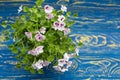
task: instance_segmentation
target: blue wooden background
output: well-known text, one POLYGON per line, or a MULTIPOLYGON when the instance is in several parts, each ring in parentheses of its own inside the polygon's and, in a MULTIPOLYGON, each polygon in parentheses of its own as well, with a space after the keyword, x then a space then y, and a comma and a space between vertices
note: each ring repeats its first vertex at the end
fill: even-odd
MULTIPOLYGON (((78 59, 73 59, 73 63, 71 68, 70 68, 68 72, 62 73, 54 72, 51 70, 47 70, 44 75, 32 74, 29 72, 22 69, 18 69, 15 67, 16 61, 13 54, 12 54, 10 50, 8 50, 7 46, 9 43, 10 45, 11 41, 5 42, 7 45, 3 45, 3 36, 0 36, 0 80, 120 80, 120 0, 46 0, 45 3, 53 6, 57 8, 59 8, 61 4, 65 4, 67 5, 69 10, 73 12, 78 12, 80 17, 76 18, 73 19, 77 21, 77 23, 73 26, 72 27, 72 31, 71 36, 74 40, 78 42, 80 41, 84 43, 82 48, 80 50, 80 55, 78 59)), ((0 0, 0 22, 6 19, 10 20, 11 22, 15 20, 20 14, 17 13, 17 10, 20 5, 26 5, 30 6, 34 4, 35 0, 0 0)), ((0 31, 4 29, 0 27, 0 31)))

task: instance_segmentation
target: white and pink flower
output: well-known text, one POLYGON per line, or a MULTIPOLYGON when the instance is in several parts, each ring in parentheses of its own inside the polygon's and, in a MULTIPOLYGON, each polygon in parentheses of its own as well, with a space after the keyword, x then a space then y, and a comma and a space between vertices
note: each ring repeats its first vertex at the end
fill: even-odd
POLYGON ((46 17, 47 19, 51 19, 55 16, 51 13, 47 13, 46 17))
POLYGON ((68 68, 63 68, 59 66, 53 66, 54 69, 58 71, 63 72, 68 71, 68 68))
POLYGON ((58 30, 63 31, 66 25, 65 22, 59 22, 60 26, 58 29, 58 30))
POLYGON ((36 54, 44 53, 43 52, 43 50, 44 46, 37 46, 39 47, 35 48, 36 54))
POLYGON ((69 54, 70 59, 71 58, 73 58, 77 55, 74 53, 73 53, 69 54))
POLYGON ((32 64, 32 66, 33 68, 38 70, 44 67, 44 66, 48 66, 51 62, 40 60, 39 60, 34 64, 32 64))
POLYGON ((57 66, 53 66, 54 69, 58 71, 63 72, 68 71, 68 68, 71 67, 72 63, 72 61, 69 61, 69 58, 71 58, 70 54, 65 53, 64 56, 64 58, 63 59, 59 59, 58 61, 58 65, 57 66))
POLYGON ((65 53, 64 55, 64 59, 66 59, 66 61, 69 61, 70 58, 74 58, 76 55, 76 53, 70 53, 72 54, 65 53))
POLYGON ((47 66, 52 62, 46 61, 44 61, 43 64, 43 66, 47 66))
POLYGON ((54 22, 53 26, 54 24, 54 29, 56 30, 63 31, 65 26, 65 23, 63 22, 56 22, 58 21, 54 22))
POLYGON ((54 8, 52 6, 46 5, 45 4, 44 9, 45 13, 51 13, 52 12, 54 8))
POLYGON ((41 41, 45 39, 45 36, 42 34, 38 32, 35 36, 35 38, 37 41, 41 41))
POLYGON ((68 68, 71 67, 72 63, 72 61, 67 61, 64 59, 59 59, 58 61, 58 65, 57 66, 53 66, 54 69, 58 71, 63 72, 68 71, 68 68))
POLYGON ((61 71, 61 67, 59 66, 53 66, 54 69, 58 71, 61 71))
POLYGON ((30 32, 25 32, 25 34, 27 37, 28 38, 32 39, 32 33, 30 32))
POLYGON ((61 72, 69 71, 68 70, 68 68, 61 68, 61 72))
POLYGON ((63 5, 61 5, 61 11, 66 12, 67 12, 67 7, 63 5))
POLYGON ((65 53, 64 55, 64 59, 67 61, 68 61, 70 57, 69 54, 65 53))
POLYGON ((33 50, 28 51, 28 54, 30 54, 34 56, 40 55, 36 52, 37 51, 33 49, 33 50))
POLYGON ((53 23, 55 31, 56 30, 60 27, 59 21, 58 23, 57 21, 53 23))
POLYGON ((61 22, 63 22, 65 19, 64 15, 59 15, 58 17, 58 21, 61 22))
POLYGON ((64 66, 66 63, 66 59, 59 59, 58 62, 58 66, 64 66))
POLYGON ((70 29, 68 28, 64 28, 64 35, 68 35, 70 33, 70 29))
POLYGON ((38 70, 42 68, 43 68, 43 60, 41 60, 37 61, 34 65, 33 63, 32 66, 33 68, 38 70))
POLYGON ((32 50, 28 51, 28 54, 30 54, 34 56, 38 56, 39 54, 43 53, 43 46, 38 46, 38 47, 32 50))
POLYGON ((72 63, 72 61, 69 61, 65 64, 67 65, 66 68, 67 68, 71 67, 72 63))
MULTIPOLYGON (((46 28, 45 27, 41 27, 40 29, 40 33, 45 34, 46 30, 46 28)), ((38 33, 39 33, 39 32, 38 31, 38 33)))

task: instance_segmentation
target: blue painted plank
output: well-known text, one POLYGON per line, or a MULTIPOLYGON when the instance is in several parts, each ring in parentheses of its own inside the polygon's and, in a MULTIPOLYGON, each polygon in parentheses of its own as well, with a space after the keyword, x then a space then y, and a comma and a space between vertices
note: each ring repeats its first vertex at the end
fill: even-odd
MULTIPOLYGON (((55 80, 103 80, 119 80, 120 78, 120 50, 120 0, 46 0, 45 4, 49 4, 55 6, 53 7, 59 8, 61 4, 65 4, 67 5, 69 10, 73 12, 77 12, 79 13, 79 17, 73 19, 77 21, 77 23, 72 27, 72 31, 71 36, 73 40, 80 41, 84 43, 81 49, 80 50, 80 55, 78 59, 73 59, 73 63, 71 68, 70 68, 68 72, 63 73, 59 73, 51 70, 50 69, 46 71, 44 75, 34 74, 34 75, 29 72, 22 69, 17 69, 15 66, 16 61, 14 57, 15 55, 11 53, 11 52, 7 47, 2 45, 2 43, 0 43, 0 79, 13 80, 22 80, 20 79, 27 80, 55 80)), ((0 22, 6 19, 15 21, 13 20, 20 15, 16 13, 18 8, 21 4, 30 6, 33 5, 35 0, 31 0, 27 2, 26 1, 22 2, 13 2, 7 1, 9 2, 0 2, 0 22)), ((11 43, 11 41, 9 41, 4 43, 8 44, 7 45, 11 43)), ((4 29, 0 27, 0 31, 4 29)))

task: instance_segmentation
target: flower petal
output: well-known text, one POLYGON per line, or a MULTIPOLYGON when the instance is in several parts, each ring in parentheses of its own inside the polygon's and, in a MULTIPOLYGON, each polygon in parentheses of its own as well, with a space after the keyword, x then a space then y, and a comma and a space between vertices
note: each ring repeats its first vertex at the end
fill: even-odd
POLYGON ((45 4, 44 9, 45 13, 51 13, 52 12, 54 8, 52 6, 46 5, 45 4))
POLYGON ((25 34, 27 37, 28 38, 32 39, 32 33, 30 32, 25 32, 25 34))
POLYGON ((67 12, 67 7, 63 5, 61 5, 61 9, 63 12, 67 12))

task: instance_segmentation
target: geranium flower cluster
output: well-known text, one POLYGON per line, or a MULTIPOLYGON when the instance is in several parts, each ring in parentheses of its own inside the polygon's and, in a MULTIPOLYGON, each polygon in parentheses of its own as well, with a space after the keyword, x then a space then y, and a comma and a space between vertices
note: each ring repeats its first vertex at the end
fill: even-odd
POLYGON ((38 56, 39 54, 43 52, 43 46, 38 46, 38 47, 32 50, 28 51, 28 54, 30 54, 34 56, 38 56))
POLYGON ((66 53, 64 54, 64 58, 63 59, 59 59, 58 61, 58 65, 57 66, 53 66, 54 69, 58 71, 63 72, 68 71, 68 68, 71 67, 72 63, 73 62, 68 60, 71 58, 74 58, 76 55, 79 56, 79 49, 77 47, 75 50, 75 53, 71 53, 71 54, 66 53))
MULTIPOLYGON (((44 5, 44 7, 41 6, 42 2, 44 2, 44 0, 36 0, 36 5, 32 7, 29 8, 29 7, 21 5, 18 10, 18 13, 21 13, 21 15, 19 19, 10 25, 10 27, 12 28, 8 29, 8 32, 12 31, 7 37, 12 35, 14 42, 8 47, 10 48, 12 52, 17 54, 16 57, 18 61, 17 66, 20 67, 25 68, 23 69, 28 70, 33 73, 37 72, 40 73, 44 73, 43 68, 49 66, 50 64, 53 65, 53 69, 54 69, 61 72, 69 71, 68 70, 72 64, 71 58, 73 58, 76 56, 78 56, 79 50, 79 45, 72 41, 72 40, 69 35, 70 31, 70 26, 74 24, 74 20, 69 20, 67 19, 71 16, 70 12, 67 11, 67 7, 63 5, 62 4, 60 10, 56 10, 56 9, 49 5, 44 5), (23 11, 23 15, 22 13, 23 11)), ((6 36, 7 32, 5 35, 6 36)))
POLYGON ((40 60, 39 59, 36 63, 32 64, 32 67, 37 70, 38 70, 44 67, 44 66, 48 66, 51 62, 40 60))
POLYGON ((56 30, 63 31, 65 36, 66 35, 70 32, 70 29, 69 28, 65 28, 66 25, 64 21, 65 19, 64 15, 59 15, 58 17, 58 21, 54 22, 54 29, 56 30))
POLYGON ((68 71, 68 68, 71 67, 72 63, 73 62, 68 60, 71 58, 74 58, 76 54, 77 56, 79 52, 79 50, 80 49, 76 48, 75 53, 69 54, 65 53, 64 56, 64 58, 63 59, 59 59, 58 61, 58 65, 57 66, 53 66, 54 69, 58 71, 63 72, 68 71))
MULTIPOLYGON (((53 66, 54 69, 62 72, 68 71, 68 68, 71 66, 72 62, 73 61, 69 61, 69 58, 72 58, 76 55, 74 54, 69 54, 69 56, 66 52, 64 55, 64 59, 59 59, 58 62, 58 66, 53 66)), ((70 30, 69 28, 65 28, 66 25, 64 21, 65 20, 65 16, 63 15, 58 15, 58 17, 57 21, 53 23, 53 27, 55 31, 56 30, 63 31, 64 33, 64 35, 69 35, 67 34, 71 31, 70 30)), ((39 59, 36 63, 32 64, 32 66, 33 68, 38 70, 44 67, 44 66, 48 66, 51 62, 40 60, 39 59)), ((45 36, 44 35, 46 31, 46 28, 45 27, 41 27, 39 31, 36 33, 35 38, 37 41, 41 41, 45 39, 45 36)), ((44 46, 43 46, 40 46, 36 47, 36 48, 29 51, 28 50, 28 54, 30 54, 34 56, 37 56, 45 51, 43 50, 44 46)), ((47 19, 51 19, 55 16, 52 14, 52 12, 54 8, 52 6, 46 5, 45 4, 44 9, 45 13, 47 14, 46 17, 47 19)), ((25 35, 28 37, 26 38, 32 39, 32 33, 30 32, 25 32, 25 35)), ((66 12, 67 10, 67 8, 66 7, 62 5, 61 7, 61 11, 66 12)))
MULTIPOLYGON (((44 35, 46 31, 45 32, 46 28, 42 27, 41 27, 39 31, 36 33, 35 38, 37 41, 41 41, 45 39, 45 36, 44 35)), ((30 32, 25 32, 25 34, 27 37, 28 38, 32 39, 32 33, 30 32)))

